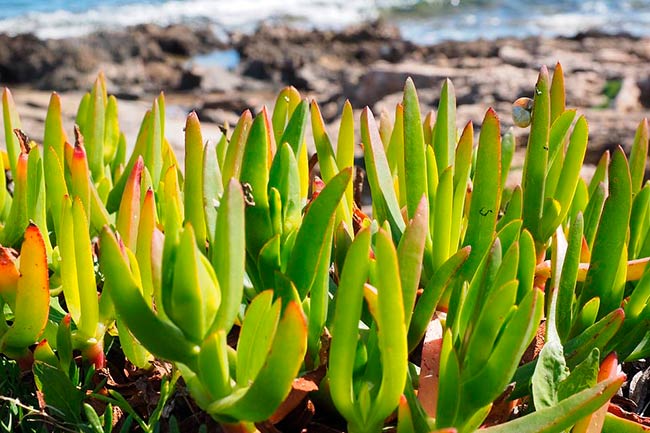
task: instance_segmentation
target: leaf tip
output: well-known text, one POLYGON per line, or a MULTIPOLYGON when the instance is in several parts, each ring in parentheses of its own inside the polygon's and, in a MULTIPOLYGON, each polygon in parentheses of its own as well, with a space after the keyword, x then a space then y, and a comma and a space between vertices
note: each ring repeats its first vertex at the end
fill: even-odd
POLYGON ((188 114, 187 118, 187 122, 194 121, 199 122, 198 115, 195 110, 193 110, 188 114))
POLYGON ((544 78, 548 79, 549 75, 548 69, 546 65, 542 65, 540 69, 540 78, 544 78))

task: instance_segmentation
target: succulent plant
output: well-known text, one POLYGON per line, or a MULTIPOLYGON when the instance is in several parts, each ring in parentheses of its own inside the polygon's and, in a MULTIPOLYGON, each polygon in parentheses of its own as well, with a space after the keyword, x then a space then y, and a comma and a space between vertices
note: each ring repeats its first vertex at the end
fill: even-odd
MULTIPOLYGON (((2 93, 6 152, 0 163, 14 178, 12 193, 0 176, 0 353, 33 370, 37 385, 50 404, 60 403, 52 391, 57 383, 75 397, 64 413, 79 421, 102 426, 96 412, 83 405, 89 381, 82 379, 73 352, 79 350, 84 361, 103 368, 106 334, 117 335, 122 352, 134 366, 147 370, 155 357, 172 362, 176 372, 164 387, 167 399, 179 374, 197 404, 229 431, 251 431, 295 407, 295 383, 304 375, 315 378, 322 404, 330 402, 352 432, 380 432, 387 423, 396 424, 398 432, 552 432, 633 431, 634 424, 607 412, 607 403, 624 381, 618 363, 646 357, 650 351, 650 273, 645 270, 650 257, 650 186, 644 183, 649 136, 647 119, 640 124, 628 158, 620 147, 604 155, 589 183, 579 177, 589 139, 586 119, 565 107, 564 73, 558 64, 551 77, 543 66, 531 97, 516 100, 512 112, 517 127, 530 128, 521 185, 507 187, 515 146, 513 131, 502 132, 497 114, 489 108, 482 122, 476 148, 472 122, 457 131, 454 84, 444 81, 437 110, 422 117, 414 82, 408 79, 393 121, 385 114, 377 122, 369 107, 362 110, 358 123, 372 206, 364 209, 354 198, 355 121, 351 104, 344 103, 336 143, 330 139, 317 102, 304 100, 295 88, 282 89, 272 110, 244 111, 232 131, 226 127, 218 143, 205 142, 197 114, 189 113, 185 128, 185 166, 182 170, 165 135, 165 97, 158 96, 145 116, 131 154, 118 124, 116 98, 108 95, 102 74, 78 107, 73 145, 64 132, 59 95, 51 95, 42 147, 25 137, 10 91, 2 93), (522 398, 531 403, 526 414, 508 421, 510 407, 521 406, 522 398), (309 162, 308 141, 313 140, 316 156, 309 162)), ((96 396, 113 404, 125 404, 118 396, 96 396)))

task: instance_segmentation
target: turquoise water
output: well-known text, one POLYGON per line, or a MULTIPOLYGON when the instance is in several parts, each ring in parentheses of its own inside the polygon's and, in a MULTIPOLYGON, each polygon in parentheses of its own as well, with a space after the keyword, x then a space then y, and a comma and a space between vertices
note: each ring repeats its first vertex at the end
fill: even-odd
POLYGON ((544 2, 520 0, 254 0, 243 1, 223 0, 28 0, 9 1, 0 0, 0 32, 12 33, 31 32, 43 38, 56 38, 81 35, 100 29, 112 29, 149 22, 165 25, 179 23, 211 25, 220 34, 225 35, 231 31, 251 31, 262 22, 285 23, 301 27, 338 28, 379 17, 383 17, 399 26, 406 37, 421 42, 431 43, 447 39, 462 40, 543 34, 551 36, 560 35, 571 35, 581 31, 596 29, 612 33, 626 32, 638 35, 650 35, 650 0, 548 0, 544 2))
POLYGON ((240 61, 240 54, 234 49, 230 49, 226 50, 218 50, 205 54, 194 56, 191 60, 192 63, 198 66, 212 66, 217 65, 229 70, 236 68, 240 61))

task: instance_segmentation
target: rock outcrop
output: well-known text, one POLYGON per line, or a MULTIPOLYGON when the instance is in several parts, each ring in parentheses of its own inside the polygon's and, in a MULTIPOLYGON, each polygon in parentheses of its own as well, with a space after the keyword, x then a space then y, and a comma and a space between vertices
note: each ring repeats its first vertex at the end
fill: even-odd
MULTIPOLYGON (((510 104, 520 96, 531 96, 538 69, 543 63, 551 67, 558 61, 562 62, 567 82, 567 105, 587 113, 591 128, 588 161, 596 160, 602 151, 620 144, 629 147, 639 120, 650 115, 650 39, 587 32, 568 38, 551 39, 536 37, 460 42, 449 41, 430 46, 421 46, 402 38, 398 30, 385 22, 377 21, 338 31, 326 31, 264 26, 249 34, 229 34, 227 42, 217 38, 209 28, 197 29, 179 25, 164 27, 143 25, 115 32, 102 32, 84 37, 61 40, 41 40, 32 35, 0 36, 0 81, 5 84, 26 84, 39 89, 75 90, 89 88, 99 69, 106 74, 110 91, 123 99, 137 100, 163 89, 188 95, 186 108, 195 109, 207 119, 219 123, 233 120, 246 108, 260 109, 255 104, 270 103, 281 86, 293 85, 307 96, 318 100, 327 123, 335 120, 347 98, 356 109, 368 105, 375 111, 393 112, 406 78, 411 76, 418 87, 423 110, 436 109, 440 85, 446 77, 453 80, 458 106, 458 126, 471 119, 478 128, 487 106, 495 106, 505 128, 510 126, 510 104), (194 56, 216 50, 236 50, 240 63, 228 69, 220 64, 201 64, 193 61, 194 56)), ((519 130, 520 140, 525 141, 525 130, 519 130)))

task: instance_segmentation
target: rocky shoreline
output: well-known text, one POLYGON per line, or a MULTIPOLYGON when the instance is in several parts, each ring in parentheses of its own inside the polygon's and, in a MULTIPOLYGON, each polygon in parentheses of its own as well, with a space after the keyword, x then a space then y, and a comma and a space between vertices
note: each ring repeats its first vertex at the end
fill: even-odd
POLYGON ((492 105, 500 115, 504 127, 511 127, 510 104, 519 96, 531 96, 538 68, 543 64, 553 66, 558 60, 562 63, 567 82, 567 104, 586 114, 591 126, 588 162, 594 162, 603 150, 619 145, 630 147, 638 121, 650 114, 650 40, 624 35, 607 35, 594 32, 580 34, 570 38, 512 38, 466 42, 446 42, 429 46, 418 45, 402 38, 397 29, 383 21, 349 28, 339 32, 262 26, 253 34, 231 34, 223 41, 207 28, 190 28, 179 25, 167 27, 143 25, 110 33, 101 32, 84 37, 58 40, 41 40, 32 35, 0 36, 0 83, 13 89, 22 114, 26 111, 33 138, 40 137, 48 92, 58 90, 70 106, 65 113, 72 119, 82 90, 88 89, 99 70, 105 71, 111 93, 120 98, 120 116, 126 120, 127 138, 134 135, 140 120, 153 95, 164 88, 169 100, 171 123, 167 129, 172 144, 181 145, 183 132, 174 130, 189 110, 196 110, 208 129, 218 135, 218 124, 234 121, 245 107, 257 110, 264 104, 272 104, 275 94, 283 85, 294 85, 306 96, 318 100, 327 122, 335 122, 345 100, 349 99, 356 109, 368 105, 377 113, 386 110, 391 114, 407 76, 414 77, 424 110, 435 109, 442 81, 449 76, 455 85, 458 104, 458 127, 470 119, 479 127, 484 111, 492 105), (217 63, 197 62, 195 56, 216 51, 230 52, 239 58, 238 64, 229 69, 217 63))

